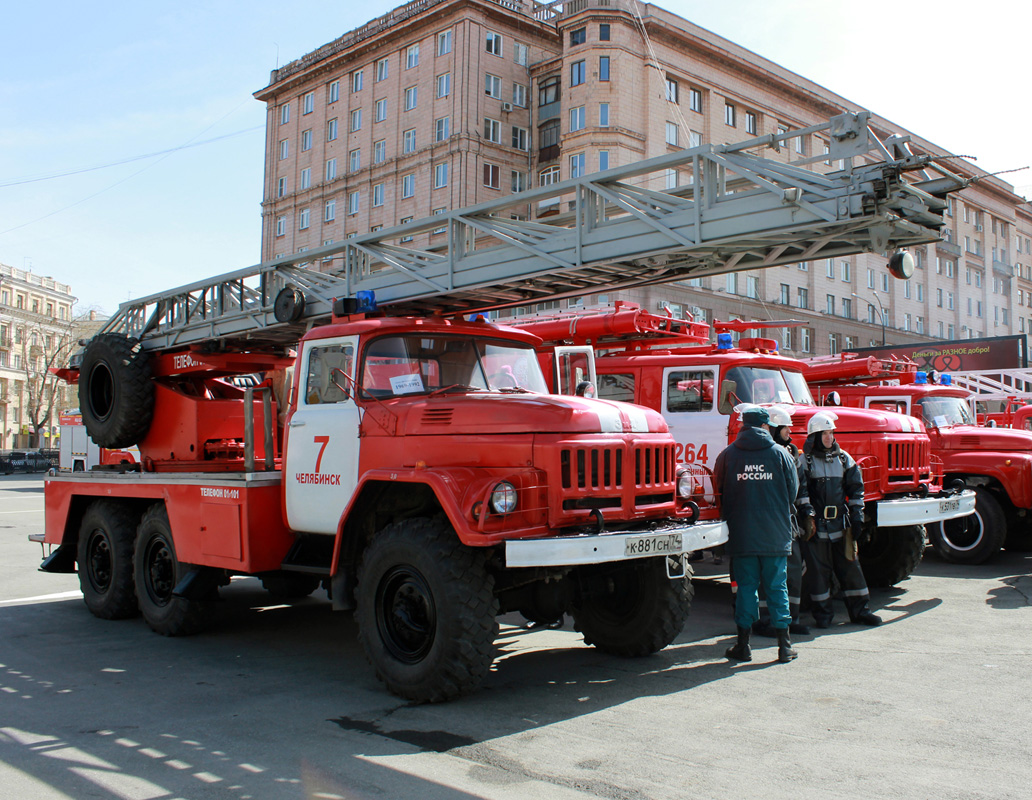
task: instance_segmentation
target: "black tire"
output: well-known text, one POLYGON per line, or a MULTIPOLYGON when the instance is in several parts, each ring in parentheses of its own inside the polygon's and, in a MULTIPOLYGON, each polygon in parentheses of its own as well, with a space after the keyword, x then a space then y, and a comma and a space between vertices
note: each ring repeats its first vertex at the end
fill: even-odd
POLYGON ((307 597, 313 593, 321 584, 320 578, 302 573, 287 572, 268 573, 260 577, 263 587, 272 597, 287 599, 295 599, 307 597))
MULTIPOLYGON (((924 525, 874 528, 870 540, 859 548, 859 559, 868 586, 879 588, 891 587, 909 578, 920 562, 926 545, 926 534, 924 525)), ((868 521, 864 527, 875 525, 873 521, 868 521)))
POLYGON ((975 512, 968 516, 936 523, 928 527, 929 538, 937 553, 946 561, 961 564, 981 564, 997 553, 1003 545, 1007 535, 1006 517, 997 499, 987 488, 979 486, 973 487, 976 494, 975 512))
POLYGON ((135 616, 138 612, 133 570, 137 517, 124 504, 109 500, 98 500, 88 505, 80 524, 77 547, 78 576, 85 603, 94 616, 104 619, 123 619, 135 616))
POLYGON ((482 681, 493 662, 499 605, 494 593, 494 580, 486 568, 486 554, 461 544, 445 518, 414 518, 393 523, 381 530, 366 548, 359 569, 356 595, 358 631, 366 656, 389 691, 403 698, 420 702, 438 702, 473 691, 482 681))
POLYGON ((666 577, 664 558, 650 558, 624 562, 603 564, 584 568, 580 571, 581 596, 572 612, 575 629, 582 633, 585 643, 608 653, 625 657, 640 657, 655 653, 674 641, 683 628, 691 606, 694 590, 689 578, 671 580, 666 577))
POLYGON ((173 596, 173 590, 191 568, 178 560, 166 510, 163 504, 155 504, 145 512, 138 528, 134 561, 137 592, 140 611, 152 630, 165 636, 182 636, 194 634, 207 626, 212 609, 212 603, 173 596))
POLYGON ((99 334, 87 345, 80 370, 79 383, 79 402, 84 425, 93 441, 102 448, 119 448, 134 445, 144 438, 151 424, 154 404, 154 391, 148 357, 137 340, 117 334, 99 334))

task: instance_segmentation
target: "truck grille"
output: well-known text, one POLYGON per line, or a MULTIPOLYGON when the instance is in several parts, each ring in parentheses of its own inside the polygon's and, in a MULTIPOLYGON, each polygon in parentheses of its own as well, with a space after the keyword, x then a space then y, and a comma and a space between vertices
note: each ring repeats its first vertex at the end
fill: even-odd
POLYGON ((617 444, 563 448, 560 454, 560 481, 564 496, 563 507, 568 510, 578 508, 611 508, 621 506, 632 497, 635 507, 673 501, 674 477, 673 446, 669 444, 635 444, 630 445, 617 444))
POLYGON ((914 482, 930 476, 930 456, 927 442, 903 441, 905 442, 886 442, 886 474, 889 482, 914 482))

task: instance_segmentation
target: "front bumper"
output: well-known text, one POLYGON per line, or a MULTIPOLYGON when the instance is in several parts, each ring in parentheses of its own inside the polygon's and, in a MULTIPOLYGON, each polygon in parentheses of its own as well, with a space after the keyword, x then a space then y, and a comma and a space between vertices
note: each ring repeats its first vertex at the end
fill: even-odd
POLYGON ((580 535, 505 541, 506 567, 568 566, 623 561, 643 558, 685 554, 718 546, 727 542, 728 530, 725 522, 719 520, 692 524, 669 523, 652 530, 618 531, 580 535), (629 542, 676 533, 681 535, 680 548, 661 552, 627 554, 629 542))
POLYGON ((955 494, 932 496, 921 498, 903 498, 892 500, 881 500, 877 502, 877 527, 894 527, 927 524, 970 515, 975 511, 975 491, 967 489, 955 494))

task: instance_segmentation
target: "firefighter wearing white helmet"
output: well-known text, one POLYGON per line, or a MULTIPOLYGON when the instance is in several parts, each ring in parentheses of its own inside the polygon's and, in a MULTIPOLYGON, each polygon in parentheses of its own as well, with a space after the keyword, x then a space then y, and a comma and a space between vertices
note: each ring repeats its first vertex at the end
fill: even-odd
POLYGON ((857 546, 864 541, 864 490, 860 469, 850 455, 841 449, 835 437, 837 415, 831 412, 819 412, 812 417, 807 426, 808 436, 797 462, 800 486, 796 502, 806 547, 807 580, 815 623, 820 628, 830 627, 834 614, 831 595, 832 575, 836 576, 842 589, 849 617, 855 623, 871 626, 879 625, 882 620, 869 610, 869 591, 858 559, 857 546))

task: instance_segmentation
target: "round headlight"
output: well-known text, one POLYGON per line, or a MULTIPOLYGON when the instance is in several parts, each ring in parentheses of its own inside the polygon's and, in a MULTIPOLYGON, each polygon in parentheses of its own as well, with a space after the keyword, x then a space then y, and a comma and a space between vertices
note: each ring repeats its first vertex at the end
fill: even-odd
POLYGON ((677 483, 677 489, 679 497, 686 499, 690 498, 692 495, 695 483, 691 474, 687 472, 683 472, 678 478, 677 483))
POLYGON ((503 481, 496 485, 491 493, 490 502, 490 507, 495 513, 502 514, 510 513, 515 510, 517 503, 517 495, 515 487, 511 483, 503 481))

